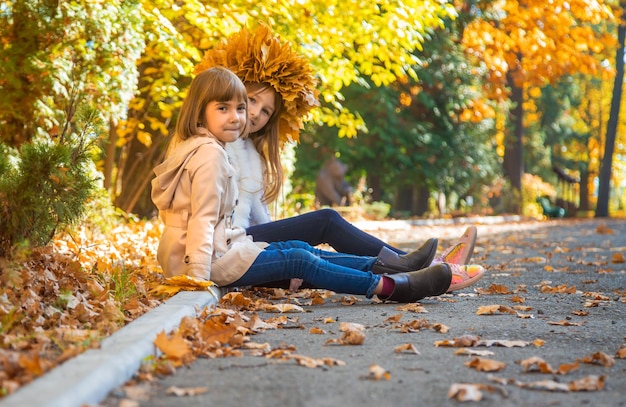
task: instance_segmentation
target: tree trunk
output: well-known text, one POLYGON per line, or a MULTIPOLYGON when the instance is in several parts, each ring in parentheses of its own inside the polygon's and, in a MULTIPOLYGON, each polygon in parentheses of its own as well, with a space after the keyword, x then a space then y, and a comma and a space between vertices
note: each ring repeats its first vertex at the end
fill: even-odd
POLYGON ((413 211, 412 205, 413 201, 413 186, 399 186, 396 195, 394 209, 401 211, 412 213, 413 211))
POLYGON ((589 174, 587 165, 586 164, 583 166, 581 166, 580 173, 579 196, 579 209, 583 211, 590 211, 589 192, 589 174))
POLYGON ((382 199, 382 191, 381 187, 380 176, 374 175, 368 175, 367 179, 368 181, 368 186, 371 190, 371 197, 373 201, 381 201, 382 199))
POLYGON ((425 186, 416 186, 415 198, 414 213, 419 216, 422 216, 428 212, 429 208, 429 203, 430 193, 429 189, 425 186))
MULTIPOLYGON (((507 73, 507 79, 511 92, 511 100, 514 106, 510 112, 510 116, 509 125, 505 134, 505 149, 503 163, 504 176, 509 179, 513 192, 517 191, 520 197, 522 185, 521 181, 524 170, 523 153, 523 89, 515 84, 511 73, 507 73)), ((511 203, 512 209, 517 213, 521 213, 521 199, 511 203)))
POLYGON ((112 196, 115 196, 114 191, 111 190, 113 173, 114 166, 116 161, 117 127, 117 121, 111 118, 109 121, 110 124, 109 135, 105 148, 104 167, 103 173, 104 179, 103 184, 104 188, 112 194, 112 196))
MULTIPOLYGON (((611 104, 609 120, 607 126, 604 154, 601 164, 599 176, 599 183, 598 200, 596 210, 595 217, 605 217, 609 216, 609 210, 610 186, 612 170, 612 166, 619 113, 621 105, 622 86, 624 75, 624 49, 626 33, 626 26, 622 20, 618 28, 618 44, 616 55, 616 74, 614 80, 614 85, 611 104)), ((626 6, 623 6, 623 11, 626 11, 626 6)))

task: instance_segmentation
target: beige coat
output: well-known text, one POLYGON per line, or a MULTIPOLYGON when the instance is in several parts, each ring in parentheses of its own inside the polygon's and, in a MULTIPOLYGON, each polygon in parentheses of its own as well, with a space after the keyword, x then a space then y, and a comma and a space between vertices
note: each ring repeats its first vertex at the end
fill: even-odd
POLYGON ((165 226, 158 249, 157 258, 167 277, 184 274, 194 277, 210 280, 219 285, 228 285, 239 279, 250 267, 266 243, 255 244, 242 228, 234 226, 232 217, 238 193, 235 172, 229 161, 223 146, 205 130, 200 136, 189 139, 181 143, 171 157, 155 168, 156 177, 152 182, 152 199, 159 210, 159 214, 165 226))

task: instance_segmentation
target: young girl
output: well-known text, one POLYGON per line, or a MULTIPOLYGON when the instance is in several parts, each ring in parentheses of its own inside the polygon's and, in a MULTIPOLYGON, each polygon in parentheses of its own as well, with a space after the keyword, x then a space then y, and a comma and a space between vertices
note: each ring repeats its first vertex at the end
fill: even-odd
POLYGON ((235 74, 223 67, 214 67, 200 73, 193 79, 177 120, 173 142, 164 162, 155 168, 156 177, 152 182, 152 198, 165 225, 157 256, 166 276, 185 274, 196 278, 209 279, 224 287, 259 285, 269 282, 299 278, 317 287, 348 294, 364 295, 369 298, 377 294, 381 299, 413 303, 425 297, 444 294, 450 286, 453 273, 466 266, 439 264, 418 271, 385 275, 371 272, 377 258, 322 251, 300 241, 290 241, 270 243, 253 242, 243 229, 233 225, 233 212, 238 195, 235 171, 229 162, 224 146, 245 133, 248 122, 246 88, 235 74))
MULTIPOLYGON (((288 140, 297 140, 299 130, 302 126, 302 117, 317 104, 316 82, 308 62, 305 58, 293 52, 289 44, 281 42, 266 25, 261 25, 252 33, 245 28, 227 38, 225 42, 206 52, 203 59, 196 68, 196 73, 213 66, 226 66, 238 75, 244 82, 248 91, 250 127, 248 135, 227 145, 227 150, 237 171, 240 192, 239 203, 235 211, 235 223, 244 228, 254 240, 271 242, 275 241, 298 240, 305 241, 314 247, 325 242, 339 252, 379 257, 379 265, 399 271, 417 270, 441 262, 467 264, 473 252, 476 238, 476 227, 470 226, 454 244, 434 260, 438 242, 436 238, 429 239, 419 248, 408 254, 355 227, 332 209, 324 209, 272 222, 266 204, 275 200, 282 186, 283 175, 280 157, 280 145, 288 140)), ((471 275, 470 279, 475 282, 481 276, 471 275)), ((464 288, 453 284, 452 289, 464 288)))

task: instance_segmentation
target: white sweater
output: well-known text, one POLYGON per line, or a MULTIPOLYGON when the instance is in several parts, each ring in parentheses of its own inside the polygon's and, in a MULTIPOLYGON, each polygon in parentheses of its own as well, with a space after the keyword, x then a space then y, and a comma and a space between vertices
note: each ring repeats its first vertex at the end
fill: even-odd
POLYGON ((234 225, 241 227, 245 229, 250 226, 270 222, 271 219, 268 208, 262 201, 264 191, 263 186, 263 176, 265 172, 265 165, 250 139, 239 139, 226 145, 226 150, 231 162, 237 173, 237 183, 239 191, 239 195, 238 202, 234 211, 234 225))

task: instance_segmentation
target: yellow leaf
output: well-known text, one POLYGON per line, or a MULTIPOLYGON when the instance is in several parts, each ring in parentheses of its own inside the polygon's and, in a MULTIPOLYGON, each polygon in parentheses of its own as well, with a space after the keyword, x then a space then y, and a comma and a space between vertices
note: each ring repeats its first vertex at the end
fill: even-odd
POLYGON ((163 330, 157 336, 154 342, 156 347, 176 366, 182 365, 187 358, 191 355, 191 350, 188 344, 182 336, 178 333, 174 333, 169 339, 163 330))

